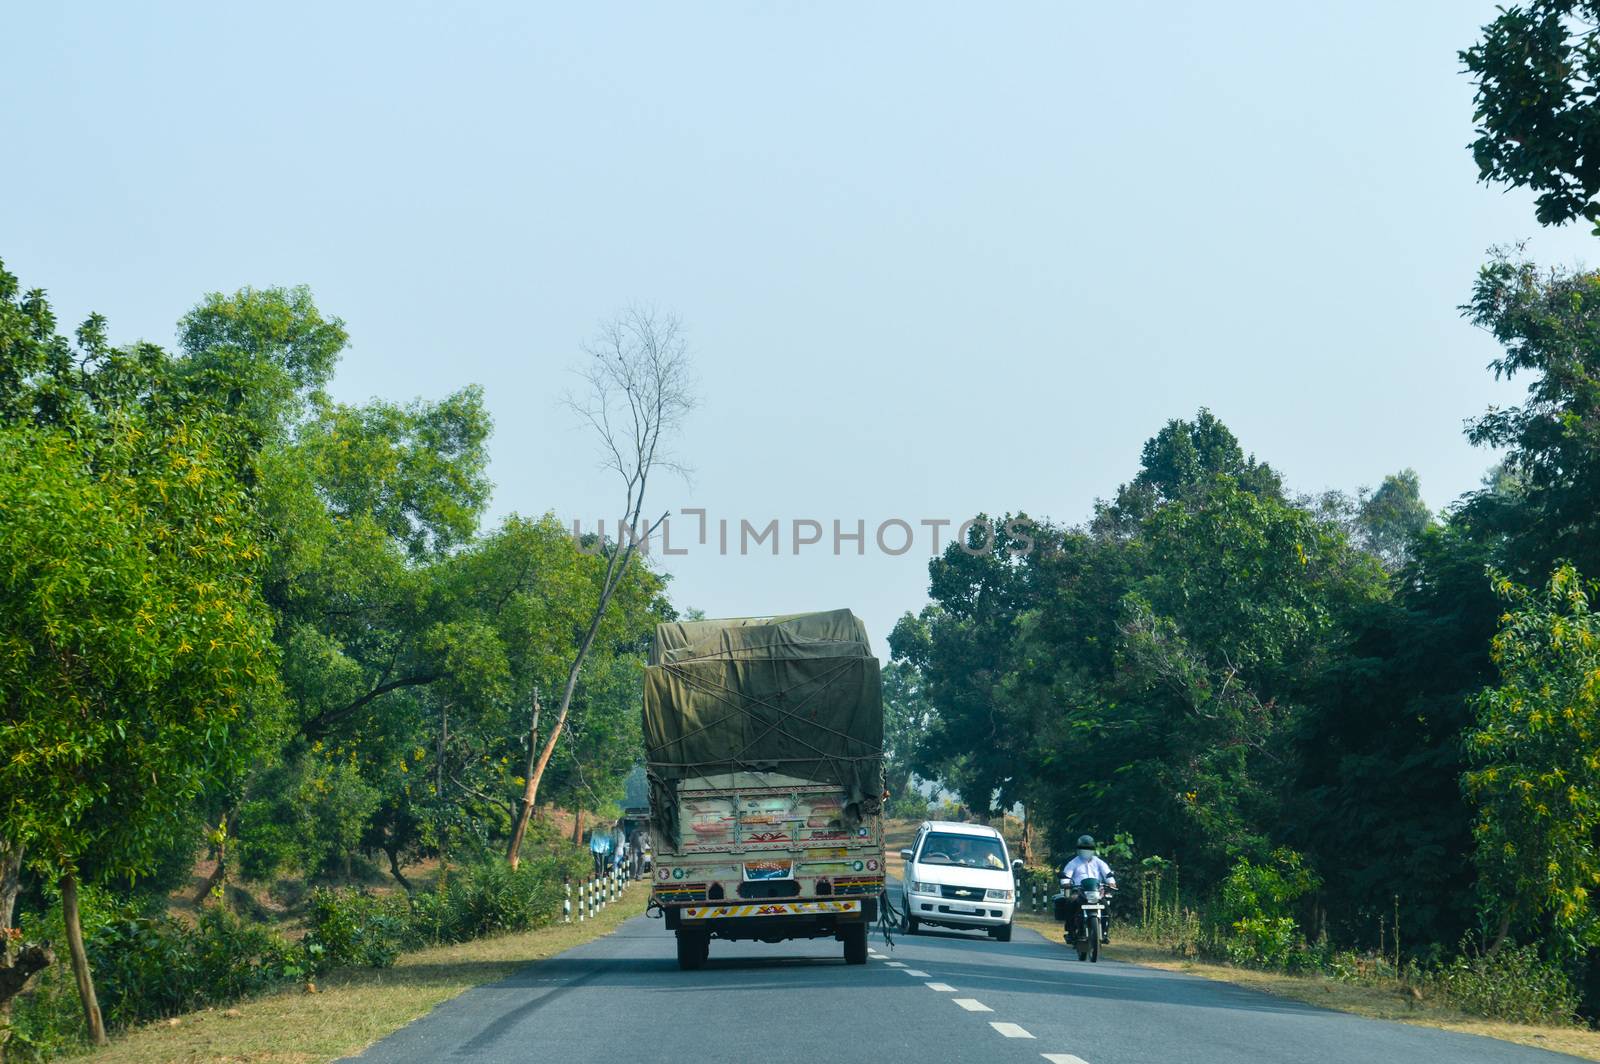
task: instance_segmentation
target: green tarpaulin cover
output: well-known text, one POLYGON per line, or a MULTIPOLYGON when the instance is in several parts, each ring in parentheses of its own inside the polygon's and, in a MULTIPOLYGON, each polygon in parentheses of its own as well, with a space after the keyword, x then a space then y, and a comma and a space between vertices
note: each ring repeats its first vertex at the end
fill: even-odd
POLYGON ((643 729, 657 835, 677 845, 676 792, 679 781, 728 773, 770 773, 837 785, 846 792, 845 819, 849 825, 877 812, 883 788, 881 678, 862 622, 847 610, 770 617, 680 622, 658 625, 644 684, 643 729))

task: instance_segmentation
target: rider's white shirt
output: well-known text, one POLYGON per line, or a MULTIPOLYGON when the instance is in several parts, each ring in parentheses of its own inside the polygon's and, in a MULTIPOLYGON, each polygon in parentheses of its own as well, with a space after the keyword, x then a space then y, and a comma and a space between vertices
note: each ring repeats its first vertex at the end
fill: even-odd
POLYGON ((1087 859, 1077 855, 1062 868, 1062 878, 1066 878, 1073 886, 1077 886, 1084 878, 1094 878, 1106 883, 1114 883, 1114 875, 1108 865, 1096 855, 1087 859))

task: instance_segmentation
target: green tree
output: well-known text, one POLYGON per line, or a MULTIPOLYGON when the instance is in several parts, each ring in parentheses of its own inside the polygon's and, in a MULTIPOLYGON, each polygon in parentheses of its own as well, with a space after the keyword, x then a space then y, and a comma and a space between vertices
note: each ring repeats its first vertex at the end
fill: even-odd
POLYGON ((1361 502, 1355 519, 1364 546, 1378 556, 1391 570, 1399 568, 1407 559, 1411 543, 1432 522, 1432 514, 1421 496, 1420 481, 1415 471, 1409 468, 1385 478, 1379 488, 1361 502))
POLYGON ((1593 104, 1600 89, 1600 5, 1593 0, 1534 0, 1504 8, 1482 31, 1482 38, 1460 56, 1477 85, 1474 116, 1477 136, 1471 148, 1482 179, 1535 190, 1538 222, 1555 226, 1580 217, 1600 223, 1600 113, 1593 104))
MULTIPOLYGON (((1125 819, 1118 824, 1153 849, 1218 874, 1232 855, 1263 856, 1278 822, 1288 736, 1317 671, 1344 638, 1343 619, 1353 606, 1383 596, 1382 570, 1347 542, 1341 530, 1292 505, 1238 486, 1222 474, 1197 502, 1166 504, 1149 517, 1135 545, 1135 579, 1121 603, 1117 658, 1122 670, 1098 702, 1132 724, 1107 729, 1112 762, 1099 780, 1123 779, 1112 804, 1125 819)), ((1087 812, 1089 794, 1079 790, 1080 816, 1087 812)))
POLYGON ((1317 671, 1293 727, 1291 780, 1278 839, 1307 855, 1326 883, 1318 898, 1329 934, 1338 942, 1364 941, 1374 915, 1389 911, 1399 893, 1409 938, 1415 944, 1453 943, 1476 924, 1470 809, 1459 785, 1466 763, 1462 737, 1473 719, 1469 699, 1494 679, 1488 652, 1498 610, 1484 573, 1493 549, 1455 521, 1427 529, 1410 544, 1408 561, 1392 580, 1394 596, 1356 607, 1347 620, 1349 642, 1317 671), (1349 859, 1354 846, 1362 858, 1349 859))
POLYGON ((890 641, 897 659, 917 668, 936 721, 918 747, 927 769, 980 809, 997 793, 1003 805, 1023 800, 1059 849, 1084 830, 1100 836, 1129 831, 1147 848, 1217 877, 1238 855, 1262 858, 1271 852, 1289 776, 1292 728, 1327 661, 1338 657, 1352 612, 1387 595, 1385 574, 1374 558, 1351 544, 1342 524, 1287 501, 1274 470, 1247 455, 1227 428, 1203 409, 1194 421, 1173 421, 1145 446, 1140 470, 1086 529, 1035 528, 1036 549, 1022 557, 1002 542, 975 557, 954 549, 930 567, 930 605, 917 617, 903 619, 890 641))
POLYGON ((888 637, 893 659, 916 672, 920 691, 934 709, 906 767, 926 779, 937 780, 958 794, 969 807, 984 811, 1007 807, 1021 797, 1023 754, 1029 738, 1011 727, 1005 709, 1004 681, 1012 669, 1016 623, 1033 602, 1033 568, 1022 555, 1029 538, 1035 551, 1050 550, 1050 530, 1035 527, 1025 514, 1007 515, 992 521, 982 513, 976 517, 965 542, 949 544, 943 554, 929 563, 930 604, 917 615, 905 614, 888 637))
POLYGON ((1527 400, 1521 405, 1491 410, 1470 424, 1469 437, 1475 444, 1508 449, 1503 463, 1516 492, 1485 490, 1474 495, 1462 517, 1479 535, 1504 539, 1501 567, 1524 584, 1543 580, 1560 560, 1570 560, 1586 572, 1600 568, 1600 422, 1600 273, 1545 271, 1528 262, 1500 253, 1480 271, 1470 303, 1463 309, 1470 321, 1492 333, 1505 350, 1490 366, 1498 377, 1528 376, 1527 400))
POLYGON ((1463 783, 1477 813, 1473 831, 1484 899, 1502 916, 1495 945, 1519 927, 1547 935, 1546 946, 1568 958, 1600 943, 1595 893, 1600 884, 1600 661, 1600 618, 1593 611, 1597 587, 1565 564, 1555 571, 1546 587, 1536 591, 1521 587, 1502 576, 1495 576, 1496 589, 1510 603, 1490 652, 1500 674, 1499 685, 1485 690, 1474 702, 1477 720, 1466 741, 1472 766, 1463 783))
POLYGON ((323 317, 307 288, 243 288, 231 295, 211 293, 179 321, 178 330, 183 386, 212 399, 247 425, 253 452, 268 443, 279 443, 314 402, 325 401, 325 390, 348 339, 342 320, 323 317))
POLYGON ((933 726, 932 711, 917 670, 904 661, 891 661, 883 670, 885 784, 893 799, 916 799, 913 786, 914 767, 922 738, 933 726))
POLYGON ((80 868, 91 859, 104 877, 134 878, 153 869, 188 806, 234 777, 250 751, 251 706, 269 702, 276 692, 269 619, 251 574, 260 562, 244 492, 228 474, 227 439, 212 425, 185 423, 170 425, 112 414, 92 443, 50 427, 0 429, 0 558, 0 696, 8 710, 0 729, 0 835, 27 851, 31 865, 60 885, 72 959, 92 1040, 105 1038, 80 929, 77 901, 80 868))
POLYGON ((1193 422, 1180 419, 1171 420, 1143 446, 1139 471, 1133 479, 1119 488, 1113 503, 1098 505, 1095 525, 1103 531, 1118 530, 1126 532, 1164 503, 1197 499, 1210 489, 1218 475, 1229 477, 1229 482, 1248 492, 1270 498, 1282 497, 1281 477, 1271 467, 1244 452, 1233 433, 1207 409, 1202 407, 1193 422))
MULTIPOLYGON (((250 427, 260 473, 253 489, 266 549, 265 594, 274 611, 289 713, 278 751, 212 815, 236 837, 238 854, 251 875, 287 867, 320 877, 344 875, 357 851, 384 853, 398 881, 405 861, 429 853, 482 852, 508 831, 517 812, 511 796, 532 774, 527 742, 544 740, 517 711, 532 704, 536 691, 560 691, 587 627, 607 558, 585 555, 555 521, 512 518, 488 537, 477 534, 489 487, 484 473, 490 424, 479 390, 468 387, 437 402, 334 404, 324 392, 347 338, 339 320, 323 315, 305 289, 245 289, 230 296, 210 295, 180 323, 185 381, 213 396, 250 427)), ((646 568, 630 565, 610 592, 621 606, 593 637, 594 677, 604 676, 662 605, 659 580, 646 568)), ((573 704, 588 706, 590 670, 579 670, 573 704)), ((615 783, 609 768, 589 773, 590 789, 607 790, 615 783)), ((559 795, 574 766, 563 760, 555 765, 559 795)))

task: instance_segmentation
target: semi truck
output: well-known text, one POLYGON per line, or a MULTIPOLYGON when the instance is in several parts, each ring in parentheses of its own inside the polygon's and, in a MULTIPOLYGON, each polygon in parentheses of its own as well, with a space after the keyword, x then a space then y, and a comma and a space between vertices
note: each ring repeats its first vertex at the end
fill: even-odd
POLYGON ((706 962, 712 939, 775 942, 800 938, 836 938, 849 965, 866 963, 868 928, 877 917, 884 887, 882 707, 881 677, 862 622, 848 610, 659 624, 645 675, 643 713, 654 864, 650 908, 676 936, 678 964, 689 971, 706 962))

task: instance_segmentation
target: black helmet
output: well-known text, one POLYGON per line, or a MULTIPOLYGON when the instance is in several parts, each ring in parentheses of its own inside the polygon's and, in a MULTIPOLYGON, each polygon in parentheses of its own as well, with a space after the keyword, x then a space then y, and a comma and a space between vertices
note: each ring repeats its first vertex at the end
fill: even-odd
POLYGON ((1096 848, 1095 839, 1091 836, 1086 834, 1079 837, 1076 844, 1076 848, 1081 849, 1088 849, 1092 850, 1096 848))

